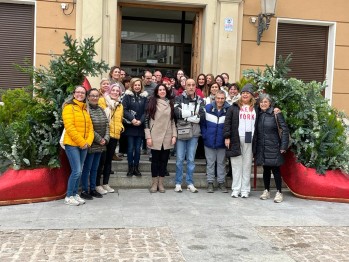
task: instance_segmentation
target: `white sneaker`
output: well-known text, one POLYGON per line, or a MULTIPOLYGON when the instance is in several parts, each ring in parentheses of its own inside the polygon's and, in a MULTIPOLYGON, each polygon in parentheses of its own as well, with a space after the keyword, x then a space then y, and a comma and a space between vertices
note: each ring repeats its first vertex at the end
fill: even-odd
POLYGON ((182 192, 182 189, 180 184, 176 184, 174 191, 179 193, 182 192))
POLYGON ((106 185, 102 185, 103 189, 107 191, 109 193, 113 193, 116 191, 107 184, 106 185))
POLYGON ((247 192, 245 193, 241 193, 241 198, 248 198, 249 197, 249 193, 247 192))
POLYGON ((65 197, 64 204, 73 206, 77 206, 81 204, 72 196, 70 197, 65 197))
POLYGON ((265 200, 270 198, 270 192, 266 189, 265 189, 260 197, 261 200, 265 200))
POLYGON ((75 199, 75 200, 79 202, 79 204, 85 204, 85 200, 81 198, 77 193, 74 197, 75 199))
POLYGON ((236 198, 238 198, 239 194, 239 193, 235 191, 236 192, 233 191, 231 195, 231 197, 236 198))
POLYGON ((278 191, 277 192, 275 196, 274 201, 276 203, 281 203, 283 200, 283 194, 278 191))
POLYGON ((96 189, 96 191, 102 195, 104 195, 108 193, 108 191, 104 190, 105 189, 101 186, 97 186, 96 189))
POLYGON ((188 185, 187 187, 187 191, 188 190, 193 193, 197 193, 198 191, 195 187, 195 186, 191 184, 192 185, 188 185))

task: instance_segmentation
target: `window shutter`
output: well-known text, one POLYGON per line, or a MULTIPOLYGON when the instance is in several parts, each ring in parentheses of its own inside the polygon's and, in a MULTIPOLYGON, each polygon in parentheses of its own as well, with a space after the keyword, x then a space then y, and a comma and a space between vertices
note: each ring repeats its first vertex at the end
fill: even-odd
POLYGON ((309 82, 313 80, 320 82, 324 81, 326 77, 327 51, 328 43, 328 32, 329 28, 326 26, 320 26, 296 24, 280 23, 278 24, 277 47, 276 53, 277 59, 281 54, 284 60, 288 54, 292 53, 292 61, 290 64, 291 72, 289 72, 288 77, 294 77, 302 80, 305 82, 309 82))
POLYGON ((15 64, 25 66, 25 59, 29 60, 29 65, 33 66, 34 25, 34 5, 0 3, 0 89, 4 89, 24 87, 30 85, 30 77, 25 73, 20 72, 15 68, 15 64))

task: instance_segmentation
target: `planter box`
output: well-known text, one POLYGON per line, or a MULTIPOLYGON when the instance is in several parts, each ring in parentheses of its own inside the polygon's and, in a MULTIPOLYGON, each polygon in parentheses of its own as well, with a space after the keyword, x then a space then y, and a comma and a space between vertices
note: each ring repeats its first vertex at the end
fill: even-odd
POLYGON ((308 168, 296 161, 296 157, 292 152, 288 151, 285 156, 285 164, 281 166, 281 174, 284 181, 294 195, 298 197, 307 199, 337 202, 342 202, 349 203, 349 175, 343 173, 339 170, 329 170, 324 175, 318 174, 314 168, 308 168))
POLYGON ((29 203, 41 202, 55 200, 64 198, 67 190, 67 183, 70 173, 70 168, 69 163, 64 153, 61 153, 61 159, 62 167, 53 169, 45 168, 40 168, 28 170, 17 170, 9 169, 0 176, 0 205, 7 205, 29 203))

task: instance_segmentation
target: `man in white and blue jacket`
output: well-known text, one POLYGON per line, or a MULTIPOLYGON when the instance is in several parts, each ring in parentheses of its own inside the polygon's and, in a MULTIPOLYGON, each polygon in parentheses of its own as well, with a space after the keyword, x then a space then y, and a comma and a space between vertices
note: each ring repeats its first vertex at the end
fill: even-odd
POLYGON ((207 191, 209 193, 214 193, 214 188, 213 184, 215 179, 215 162, 217 162, 217 176, 218 188, 224 193, 228 192, 225 186, 225 146, 223 132, 225 117, 228 109, 230 105, 226 101, 226 95, 224 91, 220 90, 217 93, 213 102, 205 106, 205 114, 204 119, 200 121, 201 131, 204 143, 205 148, 205 152, 207 163, 207 180, 208 184, 207 191))

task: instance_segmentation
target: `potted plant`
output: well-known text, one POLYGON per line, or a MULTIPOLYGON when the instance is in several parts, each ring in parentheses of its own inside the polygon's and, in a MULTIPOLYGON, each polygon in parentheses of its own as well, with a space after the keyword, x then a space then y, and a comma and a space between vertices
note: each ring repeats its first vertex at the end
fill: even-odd
POLYGON ((93 61, 96 55, 95 46, 98 40, 91 38, 84 39, 81 44, 66 34, 63 41, 66 47, 61 56, 53 56, 48 67, 23 69, 32 76, 35 85, 25 88, 6 91, 2 96, 3 105, 0 109, 0 160, 4 166, 9 168, 0 176, 0 205, 46 201, 64 197, 70 170, 68 161, 59 146, 60 137, 63 129, 61 115, 63 102, 71 93, 75 86, 83 83, 87 85, 86 75, 97 76, 108 70, 108 65, 103 61, 99 62, 93 61))
POLYGON ((326 83, 319 83, 314 81, 309 83, 305 83, 300 80, 293 78, 287 78, 287 74, 290 70, 287 66, 291 60, 291 54, 284 61, 281 56, 274 68, 267 66, 263 72, 259 70, 248 70, 244 71, 244 77, 252 79, 258 88, 257 92, 264 92, 270 94, 274 99, 276 104, 282 111, 290 130, 292 141, 290 150, 286 155, 286 162, 281 168, 283 179, 293 193, 298 196, 304 198, 345 202, 349 202, 349 160, 348 127, 345 121, 345 114, 333 108, 329 105, 328 100, 323 97, 322 93, 326 87, 326 83))

